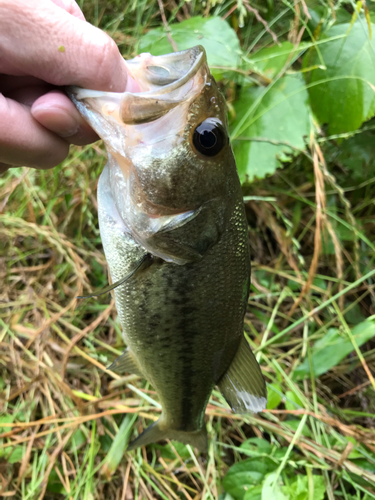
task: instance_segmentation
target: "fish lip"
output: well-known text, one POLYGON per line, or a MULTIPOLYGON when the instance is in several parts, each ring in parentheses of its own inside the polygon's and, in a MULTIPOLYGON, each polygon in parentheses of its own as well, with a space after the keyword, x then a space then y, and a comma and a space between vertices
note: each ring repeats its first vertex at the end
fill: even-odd
MULTIPOLYGON (((106 96, 118 96, 120 95, 139 98, 166 94, 175 91, 192 79, 207 60, 205 49, 200 44, 189 49, 162 56, 151 56, 155 63, 151 66, 158 66, 156 62, 160 61, 159 67, 166 68, 168 62, 173 64, 189 56, 189 58, 194 60, 186 72, 178 79, 166 85, 162 85, 157 89, 153 89, 141 92, 105 92, 106 96)), ((101 97, 104 93, 103 91, 88 90, 77 86, 69 86, 64 88, 71 99, 72 95, 77 100, 81 100, 87 97, 101 97)), ((140 62, 139 58, 151 54, 141 54, 135 58, 125 61, 130 70, 140 62)))
POLYGON ((188 56, 192 59, 194 58, 193 62, 187 72, 178 79, 169 84, 160 86, 159 90, 153 90, 137 93, 136 96, 145 96, 158 94, 159 95, 169 93, 176 90, 182 86, 195 76, 203 64, 207 62, 205 49, 200 44, 192 48, 182 51, 162 56, 152 56, 156 63, 152 66, 157 66, 158 59, 161 63, 159 67, 166 67, 165 61, 172 63, 188 56))
POLYGON ((119 123, 125 125, 136 125, 151 122, 161 117, 180 104, 191 100, 197 92, 195 81, 201 81, 200 87, 205 81, 207 77, 202 74, 199 78, 198 73, 203 70, 207 62, 205 49, 199 45, 187 50, 162 56, 153 56, 147 53, 141 54, 127 63, 130 75, 139 82, 140 86, 149 90, 138 92, 107 92, 67 86, 66 91, 70 98, 83 115, 87 114, 78 102, 87 100, 90 108, 100 114, 110 115, 119 123), (169 79, 162 75, 158 74, 158 68, 165 72, 168 71, 169 79), (166 80, 171 83, 165 84, 166 80))

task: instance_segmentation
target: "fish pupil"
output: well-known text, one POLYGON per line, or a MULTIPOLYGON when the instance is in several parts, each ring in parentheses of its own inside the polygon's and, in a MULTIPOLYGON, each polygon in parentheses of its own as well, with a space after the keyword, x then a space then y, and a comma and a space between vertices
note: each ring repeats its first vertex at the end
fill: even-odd
POLYGON ((196 150, 203 155, 211 157, 217 155, 222 149, 226 141, 225 133, 221 122, 215 118, 208 118, 196 127, 193 134, 193 143, 196 150))
POLYGON ((204 130, 200 135, 199 139, 201 146, 208 149, 214 147, 217 142, 217 139, 215 135, 212 131, 208 130, 204 130))

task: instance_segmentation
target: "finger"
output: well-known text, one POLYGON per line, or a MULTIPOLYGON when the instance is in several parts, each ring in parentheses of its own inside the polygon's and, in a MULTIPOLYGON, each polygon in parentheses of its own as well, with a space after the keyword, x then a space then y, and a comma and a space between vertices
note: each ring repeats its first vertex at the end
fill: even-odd
POLYGON ((88 124, 81 116, 73 104, 67 96, 60 91, 54 90, 37 99, 33 104, 31 111, 32 116, 42 125, 46 128, 64 138, 71 144, 82 145, 88 144, 99 139, 97 135, 88 124))
POLYGON ((77 3, 73 0, 51 0, 54 4, 62 8, 70 14, 84 21, 85 21, 85 18, 82 12, 77 3))
POLYGON ((30 108, 11 99, 6 98, 0 94, 0 115, 2 118, 0 122, 0 163, 15 166, 27 166, 37 168, 50 168, 57 165, 63 161, 68 154, 69 150, 69 144, 64 140, 43 127, 31 115, 30 108))
POLYGON ((51 85, 33 77, 16 77, 1 75, 0 91, 7 97, 27 105, 31 107, 31 114, 41 125, 63 138, 70 144, 85 145, 100 139, 78 112, 76 108, 64 93, 58 90, 51 85))
POLYGON ((38 85, 23 87, 19 87, 6 93, 3 93, 4 96, 27 106, 31 107, 36 100, 41 96, 48 92, 54 86, 42 82, 38 85))
POLYGON ((19 0, 12 0, 12 2, 0 2, 0 45, 2 49, 0 59, 0 72, 13 75, 30 75, 55 85, 76 85, 88 88, 112 91, 125 91, 127 82, 127 71, 125 63, 114 41, 102 31, 88 23, 75 17, 53 3, 49 0, 30 0, 26 2, 19 0))

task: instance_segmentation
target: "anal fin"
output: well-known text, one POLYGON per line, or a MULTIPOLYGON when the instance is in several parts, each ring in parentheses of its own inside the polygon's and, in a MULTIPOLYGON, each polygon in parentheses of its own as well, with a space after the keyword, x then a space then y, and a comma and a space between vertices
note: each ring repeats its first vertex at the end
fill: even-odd
POLYGON ((144 377, 138 365, 132 352, 128 348, 117 358, 115 360, 107 369, 119 374, 128 373, 134 374, 144 377))
POLYGON ((265 409, 267 401, 267 391, 265 382, 259 365, 245 338, 242 337, 238 350, 228 370, 217 384, 224 397, 234 412, 239 413, 256 413, 265 409))

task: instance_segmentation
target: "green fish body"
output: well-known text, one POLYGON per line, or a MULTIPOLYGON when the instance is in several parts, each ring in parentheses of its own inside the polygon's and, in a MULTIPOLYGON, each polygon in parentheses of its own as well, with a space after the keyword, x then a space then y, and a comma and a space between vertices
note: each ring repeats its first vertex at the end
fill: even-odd
POLYGON ((204 450, 208 446, 204 417, 205 409, 213 387, 217 384, 233 410, 242 413, 262 411, 266 403, 266 388, 260 369, 243 335, 243 326, 250 285, 250 255, 244 206, 234 158, 229 142, 224 101, 208 68, 203 47, 196 47, 187 51, 158 57, 144 54, 128 62, 129 70, 142 86, 139 94, 119 94, 73 89, 71 95, 78 109, 104 140, 108 153, 108 162, 101 175, 98 187, 98 206, 100 231, 112 281, 121 283, 114 289, 116 305, 128 350, 111 365, 113 370, 136 373, 147 379, 157 392, 162 408, 161 417, 130 444, 129 449, 167 438, 179 440, 204 450))

